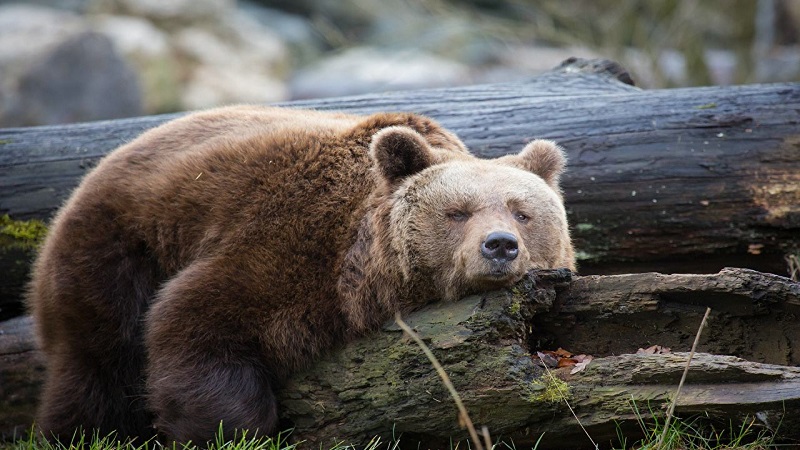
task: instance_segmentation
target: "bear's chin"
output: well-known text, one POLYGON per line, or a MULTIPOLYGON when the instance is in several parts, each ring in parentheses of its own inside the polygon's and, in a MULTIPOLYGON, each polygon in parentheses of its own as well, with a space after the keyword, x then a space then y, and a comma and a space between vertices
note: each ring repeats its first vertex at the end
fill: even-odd
POLYGON ((488 282, 501 283, 513 283, 521 279, 526 271, 522 269, 522 265, 518 261, 508 262, 487 261, 478 271, 474 276, 475 279, 484 280, 488 282))
POLYGON ((485 291, 509 287, 522 279, 526 272, 515 270, 505 265, 501 266, 495 266, 487 268, 487 270, 472 276, 473 283, 481 290, 485 291))
POLYGON ((491 273, 482 276, 476 280, 477 284, 491 288, 497 288, 508 287, 522 279, 522 275, 518 274, 497 274, 491 273))
POLYGON ((524 278, 525 272, 511 271, 492 271, 488 269, 484 271, 468 273, 454 273, 449 277, 443 277, 439 280, 445 280, 449 279, 451 283, 442 283, 439 287, 439 294, 444 301, 456 301, 469 295, 473 295, 509 287, 524 278))

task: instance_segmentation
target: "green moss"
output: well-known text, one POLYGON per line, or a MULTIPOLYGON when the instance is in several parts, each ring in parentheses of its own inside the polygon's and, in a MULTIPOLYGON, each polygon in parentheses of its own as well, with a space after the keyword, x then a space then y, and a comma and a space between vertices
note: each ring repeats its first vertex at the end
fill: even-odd
POLYGON ((519 315, 519 314, 521 310, 521 301, 520 296, 515 294, 511 303, 508 310, 510 314, 514 316, 519 315))
POLYGON ((528 398, 531 402, 557 403, 571 398, 570 386, 565 382, 547 373, 540 378, 531 382, 531 389, 528 398))
POLYGON ((35 249, 40 245, 47 233, 47 227, 42 221, 34 219, 26 221, 22 221, 12 220, 8 214, 0 216, 0 236, 10 238, 11 242, 5 245, 26 249, 35 249))
POLYGON ((9 139, 0 139, 0 145, 4 145, 12 143, 13 141, 9 139))

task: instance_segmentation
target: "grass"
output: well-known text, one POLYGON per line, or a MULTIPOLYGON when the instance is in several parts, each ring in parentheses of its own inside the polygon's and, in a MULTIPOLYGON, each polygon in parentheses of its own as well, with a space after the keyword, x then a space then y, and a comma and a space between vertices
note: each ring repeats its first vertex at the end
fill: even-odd
MULTIPOLYGON (((729 424, 725 427, 715 426, 704 417, 700 416, 688 419, 675 419, 669 424, 663 445, 658 446, 658 441, 664 430, 664 423, 657 418, 646 422, 636 410, 637 415, 644 438, 632 440, 619 432, 619 443, 612 448, 620 450, 624 449, 651 450, 765 450, 773 447, 771 437, 764 431, 757 428, 754 420, 747 421, 740 425, 729 424)), ((69 447, 52 443, 31 437, 6 444, 0 444, 0 450, 192 450, 204 448, 211 450, 300 450, 313 448, 302 444, 288 444, 286 435, 273 438, 250 438, 246 432, 226 442, 219 432, 216 438, 208 447, 191 444, 166 446, 153 441, 139 444, 119 441, 112 436, 100 437, 96 435, 87 442, 80 441, 69 447)), ((401 447, 401 441, 385 442, 375 437, 366 447, 358 447, 367 450, 396 450, 401 447)), ((492 450, 521 450, 536 449, 537 445, 533 447, 515 446, 512 441, 493 444, 492 450)), ((353 450, 357 447, 341 443, 323 450, 353 450)), ((592 448, 587 441, 585 446, 571 440, 570 448, 592 448)), ((455 444, 452 449, 468 450, 471 446, 455 444)))
MULTIPOLYGON (((202 449, 213 450, 298 450, 311 448, 303 445, 301 440, 299 443, 288 443, 289 432, 280 433, 277 437, 249 437, 247 431, 236 434, 232 440, 225 440, 221 424, 214 440, 206 445, 198 445, 193 443, 165 445, 154 440, 141 443, 117 439, 114 434, 102 437, 95 433, 90 439, 82 437, 70 445, 49 442, 32 432, 24 439, 19 439, 9 443, 0 443, 0 450, 169 450, 198 450, 202 449)), ((396 450, 399 442, 385 443, 378 437, 374 437, 366 446, 357 447, 364 450, 396 450)), ((355 446, 341 442, 331 447, 319 450, 356 450, 355 446)))
POLYGON ((731 423, 721 428, 702 416, 697 416, 687 419, 673 418, 671 423, 662 422, 654 413, 652 422, 645 422, 635 405, 633 405, 639 424, 644 435, 642 439, 630 443, 626 437, 618 430, 619 449, 657 450, 764 450, 773 447, 773 439, 767 431, 756 426, 755 419, 750 419, 737 426, 731 423))
POLYGON ((112 450, 193 450, 199 448, 206 448, 210 450, 294 450, 297 445, 286 443, 286 437, 280 435, 274 438, 249 437, 247 432, 238 433, 232 440, 225 441, 221 427, 212 443, 207 446, 199 446, 191 443, 181 444, 164 445, 153 440, 141 443, 117 439, 114 434, 102 437, 95 433, 88 441, 83 437, 79 438, 74 444, 68 445, 53 443, 37 437, 35 433, 29 433, 28 439, 18 440, 6 446, 0 445, 0 450, 112 450))

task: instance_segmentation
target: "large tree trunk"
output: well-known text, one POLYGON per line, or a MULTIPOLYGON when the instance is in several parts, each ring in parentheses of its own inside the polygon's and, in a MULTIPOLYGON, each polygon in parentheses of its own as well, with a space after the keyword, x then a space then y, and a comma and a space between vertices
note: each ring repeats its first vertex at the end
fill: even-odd
MULTIPOLYGON (((714 309, 679 400, 678 414, 706 412, 711 419, 739 421, 757 414, 761 425, 775 427, 781 422, 781 437, 800 439, 800 367, 800 351, 792 345, 800 340, 800 285, 785 278, 742 269, 726 269, 715 275, 664 275, 652 273, 626 275, 575 277, 565 270, 535 272, 512 289, 429 306, 405 318, 433 350, 463 398, 474 422, 488 427, 494 437, 512 438, 519 448, 533 443, 546 431, 543 446, 589 447, 588 441, 558 392, 559 387, 568 389, 568 402, 595 441, 604 443, 615 436, 617 427, 636 433, 636 419, 661 415, 676 389, 687 358, 687 353, 635 355, 636 348, 659 344, 680 352, 688 350, 707 305, 714 309), (554 350, 560 346, 575 352, 591 354, 595 357, 583 371, 570 375, 570 368, 551 370, 556 382, 532 356, 538 350, 554 350)), ((331 444, 335 439, 364 443, 375 436, 403 435, 405 445, 420 441, 433 446, 466 436, 457 423, 457 412, 436 373, 415 343, 404 337, 396 325, 390 322, 379 332, 334 351, 306 371, 293 377, 280 394, 283 414, 296 426, 295 437, 314 443, 331 444)), ((30 426, 36 388, 42 373, 40 358, 31 339, 28 319, 16 319, 0 329, 0 398, 7 399, 0 409, 0 431, 9 434, 15 425, 18 432, 30 426)))
MULTIPOLYGON (((292 102, 287 106, 366 113, 388 110, 405 110, 429 115, 457 133, 478 156, 493 157, 517 151, 531 138, 553 138, 566 148, 570 161, 563 185, 582 273, 613 273, 646 271, 713 272, 728 264, 785 274, 784 255, 800 249, 800 89, 799 83, 642 91, 619 80, 629 81, 625 72, 612 63, 571 60, 552 72, 527 82, 366 95, 354 97, 292 102)), ((63 126, 0 130, 0 214, 9 213, 14 219, 49 218, 89 168, 110 150, 176 115, 170 115, 63 126)), ((9 275, 0 281, 0 302, 17 301, 23 278, 9 275)), ((19 266, 18 252, 7 257, 0 250, 0 268, 19 266)))

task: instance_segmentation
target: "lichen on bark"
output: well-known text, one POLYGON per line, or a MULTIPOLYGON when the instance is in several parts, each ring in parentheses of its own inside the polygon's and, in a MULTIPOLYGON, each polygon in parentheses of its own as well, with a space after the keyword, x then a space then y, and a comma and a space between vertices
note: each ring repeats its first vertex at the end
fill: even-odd
POLYGON ((35 219, 25 221, 19 220, 14 220, 7 214, 0 216, 0 246, 7 248, 15 248, 25 250, 35 250, 40 245, 47 233, 47 228, 43 221, 35 219))

